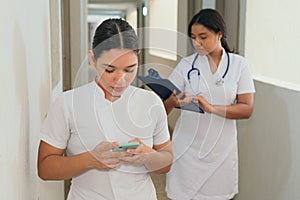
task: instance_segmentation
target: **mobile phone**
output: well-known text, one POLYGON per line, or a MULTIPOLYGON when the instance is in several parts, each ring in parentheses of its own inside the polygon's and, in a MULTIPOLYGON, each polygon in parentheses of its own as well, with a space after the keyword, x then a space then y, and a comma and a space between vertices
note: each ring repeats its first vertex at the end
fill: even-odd
POLYGON ((113 150, 114 152, 119 151, 126 151, 128 149, 135 149, 139 146, 139 142, 129 142, 127 143, 123 143, 119 144, 119 146, 114 148, 113 150))

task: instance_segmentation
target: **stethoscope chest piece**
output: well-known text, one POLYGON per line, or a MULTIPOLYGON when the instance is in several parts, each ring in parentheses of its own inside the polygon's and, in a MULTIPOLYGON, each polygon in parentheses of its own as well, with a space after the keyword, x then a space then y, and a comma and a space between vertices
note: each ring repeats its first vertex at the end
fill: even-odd
POLYGON ((223 85, 224 83, 224 82, 223 78, 220 78, 216 80, 216 85, 219 86, 223 85))

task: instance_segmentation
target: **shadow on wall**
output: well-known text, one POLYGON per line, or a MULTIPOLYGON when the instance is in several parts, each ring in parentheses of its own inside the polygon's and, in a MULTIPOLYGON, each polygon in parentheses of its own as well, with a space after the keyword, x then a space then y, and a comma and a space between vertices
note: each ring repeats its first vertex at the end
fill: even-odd
MULTIPOLYGON (((60 76, 56 74, 54 75, 53 75, 51 71, 51 66, 49 66, 49 53, 48 49, 46 49, 43 51, 44 55, 43 55, 45 59, 44 59, 42 64, 44 67, 45 72, 42 74, 44 75, 40 80, 39 86, 40 90, 39 89, 40 99, 39 98, 40 106, 40 117, 42 123, 45 118, 47 113, 50 105, 51 103, 51 95, 50 97, 51 90, 49 73, 51 76, 60 76)), ((45 17, 44 20, 44 25, 43 29, 44 33, 48 33, 47 19, 45 17)), ((43 38, 44 41, 47 41, 48 39, 49 38, 43 38)), ((38 139, 40 136, 41 135, 38 135, 38 139)), ((44 34, 45 37, 48 36, 44 34)), ((61 77, 57 77, 55 78, 59 78, 61 77)), ((63 80, 58 80, 61 81, 63 80)))
POLYGON ((286 90, 260 82, 255 82, 257 92, 255 95, 255 106, 253 114, 250 120, 240 121, 238 123, 239 157, 239 168, 240 170, 239 193, 235 199, 238 200, 251 200, 255 199, 260 200, 274 200, 285 199, 282 195, 288 180, 292 161, 291 152, 290 136, 291 133, 289 129, 290 126, 288 108, 289 106, 284 98, 286 90))
POLYGON ((19 24, 15 24, 14 36, 13 37, 14 41, 12 51, 10 55, 13 55, 13 61, 12 65, 14 72, 15 82, 11 84, 16 87, 10 89, 16 94, 15 110, 18 114, 14 119, 15 127, 19 127, 18 133, 19 135, 14 139, 18 139, 13 146, 18 149, 15 161, 11 167, 11 176, 14 186, 16 193, 16 197, 27 199, 29 187, 28 183, 30 171, 30 160, 29 129, 29 104, 28 89, 27 68, 26 51, 24 42, 19 24))

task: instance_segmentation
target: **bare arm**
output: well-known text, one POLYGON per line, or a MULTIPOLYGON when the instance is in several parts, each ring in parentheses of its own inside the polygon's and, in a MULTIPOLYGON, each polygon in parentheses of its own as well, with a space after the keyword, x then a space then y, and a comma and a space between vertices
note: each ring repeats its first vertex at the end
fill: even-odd
POLYGON ((108 151, 115 146, 111 143, 107 142, 103 142, 98 145, 93 151, 87 152, 72 156, 68 157, 63 156, 65 150, 56 148, 49 144, 45 142, 41 141, 39 146, 38 157, 38 174, 41 179, 46 180, 64 180, 69 179, 74 176, 78 175, 90 169, 95 168, 105 170, 116 167, 121 164, 118 158, 118 153, 108 151))
POLYGON ((145 164, 146 168, 153 173, 158 174, 162 174, 166 173, 170 170, 173 159, 172 149, 171 147, 171 143, 172 142, 168 141, 164 143, 159 145, 154 145, 153 148, 156 151, 149 155, 151 155, 151 156, 147 161, 145 164))
POLYGON ((237 95, 237 100, 236 104, 226 106, 218 105, 212 105, 208 103, 204 97, 200 96, 196 97, 198 101, 199 107, 203 109, 205 112, 214 114, 230 119, 245 119, 249 118, 252 114, 253 110, 254 98, 254 94, 252 93, 245 93, 247 94, 243 94, 237 95))

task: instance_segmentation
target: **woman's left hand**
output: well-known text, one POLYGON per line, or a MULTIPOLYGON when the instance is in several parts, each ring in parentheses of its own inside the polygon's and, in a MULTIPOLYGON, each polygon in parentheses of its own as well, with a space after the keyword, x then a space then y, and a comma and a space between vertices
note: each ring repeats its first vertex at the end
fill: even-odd
POLYGON ((135 149, 127 149, 127 154, 119 158, 123 163, 132 165, 137 166, 145 164, 147 160, 150 153, 155 152, 155 150, 148 146, 143 143, 140 139, 136 138, 128 142, 139 142, 139 146, 135 149))
POLYGON ((212 113, 213 111, 213 106, 202 96, 196 96, 192 99, 197 103, 199 107, 207 113, 212 113))
POLYGON ((238 94, 236 99, 236 103, 235 104, 227 105, 213 105, 208 102, 203 96, 196 96, 192 99, 197 102, 199 107, 205 111, 207 113, 212 113, 219 116, 224 117, 228 119, 248 119, 251 115, 253 111, 253 102, 254 100, 253 93, 246 93, 244 94, 238 94))

